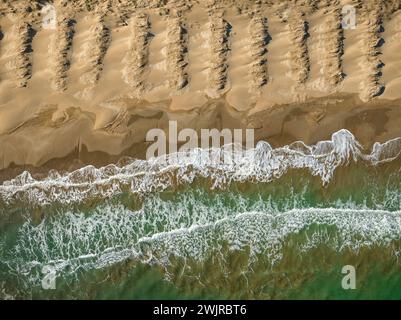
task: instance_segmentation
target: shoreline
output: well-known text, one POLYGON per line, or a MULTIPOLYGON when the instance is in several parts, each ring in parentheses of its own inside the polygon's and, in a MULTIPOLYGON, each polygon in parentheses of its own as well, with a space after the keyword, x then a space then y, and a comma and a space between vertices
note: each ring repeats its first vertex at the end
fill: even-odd
POLYGON ((153 142, 145 142, 147 129, 160 128, 164 130, 168 137, 168 122, 174 116, 178 123, 179 130, 187 127, 194 129, 204 128, 221 130, 222 128, 237 129, 254 128, 255 138, 255 144, 259 141, 266 141, 274 148, 284 146, 300 140, 308 145, 330 139, 332 134, 342 129, 347 129, 354 135, 365 151, 369 151, 375 142, 383 143, 387 141, 401 136, 401 129, 399 125, 401 117, 400 101, 393 101, 373 100, 367 103, 361 101, 355 96, 336 95, 330 98, 319 98, 308 102, 272 107, 245 118, 241 119, 239 114, 230 113, 229 106, 222 106, 223 101, 215 101, 213 106, 209 108, 209 112, 194 116, 186 113, 164 114, 156 123, 153 119, 139 118, 135 121, 141 122, 143 131, 139 131, 135 122, 131 124, 136 132, 134 141, 130 146, 127 139, 133 134, 128 130, 125 134, 109 134, 89 129, 90 121, 83 133, 89 136, 84 136, 78 131, 69 131, 75 128, 54 128, 49 132, 49 128, 41 127, 34 127, 35 131, 22 129, 7 136, 0 136, 0 144, 11 146, 10 141, 14 141, 15 145, 22 146, 25 154, 36 154, 37 163, 28 157, 22 159, 16 150, 4 148, 1 151, 4 165, 4 159, 6 155, 20 161, 10 161, 0 171, 0 182, 14 177, 26 170, 35 175, 42 175, 53 169, 60 171, 69 172, 88 165, 99 167, 118 162, 125 157, 144 159, 147 147, 153 142), (49 135, 48 140, 54 140, 40 147, 33 145, 27 146, 25 141, 42 141, 45 135, 49 135), (116 148, 116 140, 120 145, 121 149, 116 148), (107 152, 108 148, 118 152, 107 152), (96 143, 100 141, 101 145, 96 143))

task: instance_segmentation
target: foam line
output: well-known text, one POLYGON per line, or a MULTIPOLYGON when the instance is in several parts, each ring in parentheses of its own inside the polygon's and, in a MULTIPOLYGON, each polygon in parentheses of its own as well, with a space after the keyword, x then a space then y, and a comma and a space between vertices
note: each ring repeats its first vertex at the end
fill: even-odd
POLYGON ((363 153, 361 146, 355 138, 348 130, 342 129, 332 135, 331 140, 321 141, 314 145, 309 146, 299 141, 286 146, 274 149, 267 142, 261 141, 252 149, 245 150, 234 145, 227 145, 220 148, 204 149, 196 149, 145 160, 132 159, 130 163, 123 166, 118 166, 113 164, 99 168, 88 166, 66 174, 61 174, 53 170, 46 178, 39 180, 32 177, 30 173, 26 171, 12 180, 6 181, 0 186, 0 196, 3 201, 9 204, 15 201, 26 201, 32 204, 48 204, 53 202, 66 203, 76 203, 92 197, 108 198, 129 191, 135 194, 141 195, 153 192, 160 192, 177 185, 186 185, 193 182, 198 178, 209 178, 212 182, 212 189, 224 188, 234 182, 254 181, 259 182, 271 182, 281 177, 291 169, 308 169, 311 175, 320 177, 324 185, 329 184, 337 168, 348 164, 352 161, 363 161, 373 165, 392 160, 398 157, 401 151, 401 138, 394 139, 382 144, 376 142, 370 154, 363 153))

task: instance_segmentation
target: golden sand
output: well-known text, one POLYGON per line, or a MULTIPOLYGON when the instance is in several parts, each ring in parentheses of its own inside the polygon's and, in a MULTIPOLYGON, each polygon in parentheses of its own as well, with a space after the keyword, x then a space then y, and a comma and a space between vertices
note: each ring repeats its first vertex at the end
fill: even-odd
POLYGON ((275 146, 301 140, 310 143, 329 138, 334 131, 347 128, 368 148, 376 141, 384 141, 401 135, 401 18, 400 1, 314 1, 310 0, 298 1, 166 1, 98 1, 53 1, 46 7, 37 1, 7 1, 0 2, 0 170, 15 165, 41 166, 57 159, 79 159, 78 163, 100 164, 114 161, 123 155, 143 156, 146 132, 154 127, 166 128, 169 120, 177 120, 180 127, 203 128, 255 128, 257 140, 266 139, 275 146), (357 7, 357 29, 341 29, 341 9, 346 3, 357 7), (49 11, 55 10, 56 18, 47 23, 49 11))

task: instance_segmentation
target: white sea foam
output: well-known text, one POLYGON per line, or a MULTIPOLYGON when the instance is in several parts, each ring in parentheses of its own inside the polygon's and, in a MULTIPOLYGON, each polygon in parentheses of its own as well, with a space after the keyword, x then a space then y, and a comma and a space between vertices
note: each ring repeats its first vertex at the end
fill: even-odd
POLYGON ((299 252, 306 252, 321 244, 325 244, 338 252, 345 250, 352 250, 356 252, 362 248, 381 245, 388 246, 392 241, 401 239, 401 211, 391 212, 380 210, 360 210, 356 209, 318 208, 294 209, 284 212, 258 211, 234 212, 225 207, 214 207, 198 206, 192 211, 183 205, 174 209, 165 203, 158 203, 159 207, 148 211, 144 209, 136 212, 125 209, 121 206, 108 206, 89 216, 78 213, 64 214, 60 217, 42 221, 39 226, 27 221, 18 233, 16 245, 12 250, 9 261, 3 258, 3 263, 8 264, 13 272, 34 282, 39 282, 42 276, 40 271, 43 266, 50 265, 60 274, 75 274, 79 271, 102 268, 131 258, 145 263, 158 264, 168 267, 172 256, 201 262, 222 251, 223 246, 228 246, 229 250, 249 250, 250 262, 262 255, 273 265, 283 258, 283 247, 288 237, 304 232, 304 239, 297 244, 299 252), (194 211, 198 211, 198 216, 193 216, 194 211), (331 232, 326 232, 329 227, 331 232))
POLYGON ((344 129, 333 134, 331 140, 319 142, 315 145, 309 146, 299 141, 287 146, 274 149, 266 142, 260 141, 254 149, 243 150, 237 146, 228 145, 221 148, 203 149, 198 149, 146 160, 132 159, 128 164, 121 166, 111 164, 101 168, 90 166, 85 167, 67 174, 61 174, 52 170, 47 177, 41 180, 35 179, 26 171, 12 180, 6 181, 0 186, 0 198, 6 203, 11 203, 16 200, 21 200, 33 204, 48 204, 54 202, 59 202, 65 204, 79 202, 92 197, 108 198, 126 191, 139 194, 165 190, 173 186, 191 183, 199 177, 207 178, 212 181, 212 188, 223 188, 234 182, 254 181, 259 182, 270 182, 282 176, 290 169, 308 169, 313 176, 319 176, 324 184, 329 184, 336 168, 347 164, 351 161, 367 161, 373 165, 395 159, 401 153, 401 138, 394 139, 382 144, 376 142, 370 155, 363 153, 361 146, 352 134, 344 129), (232 162, 216 161, 216 159, 224 159, 226 155, 232 156, 232 162), (235 152, 231 153, 233 147, 235 152))

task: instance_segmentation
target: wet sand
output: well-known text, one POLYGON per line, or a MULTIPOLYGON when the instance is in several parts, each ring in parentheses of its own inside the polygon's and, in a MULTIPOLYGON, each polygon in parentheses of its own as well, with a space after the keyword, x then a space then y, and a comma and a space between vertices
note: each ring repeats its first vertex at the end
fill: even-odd
POLYGON ((146 142, 146 133, 153 128, 161 128, 168 134, 169 120, 177 120, 179 130, 185 128, 204 129, 221 128, 238 129, 253 128, 255 132, 255 143, 262 140, 268 142, 275 148, 297 141, 313 144, 331 138, 332 133, 344 128, 353 133, 366 151, 370 151, 375 142, 384 142, 401 136, 401 114, 400 101, 375 100, 367 103, 361 102, 357 96, 337 95, 330 98, 318 98, 311 102, 273 107, 246 117, 235 111, 222 100, 216 100, 205 107, 204 111, 195 116, 187 113, 175 113, 173 118, 167 113, 160 110, 158 120, 137 117, 131 125, 136 134, 108 135, 90 131, 90 119, 72 122, 70 126, 50 129, 37 126, 21 129, 13 134, 0 137, 0 143, 4 146, 0 151, 3 161, 3 168, 0 172, 0 181, 10 178, 26 170, 35 173, 46 172, 51 169, 70 171, 91 164, 97 167, 117 162, 125 157, 145 158, 147 148, 152 142, 146 142), (20 150, 15 146, 26 146, 20 150))

